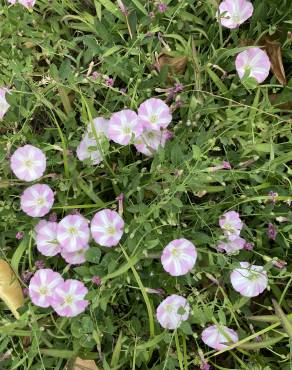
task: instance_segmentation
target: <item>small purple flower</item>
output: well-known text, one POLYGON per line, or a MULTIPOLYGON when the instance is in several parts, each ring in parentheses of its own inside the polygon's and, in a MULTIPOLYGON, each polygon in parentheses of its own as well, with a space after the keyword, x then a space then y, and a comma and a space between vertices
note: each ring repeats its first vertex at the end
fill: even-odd
POLYGON ((231 164, 228 162, 227 161, 223 161, 222 164, 222 169, 225 169, 230 170, 231 168, 231 164))
POLYGON ((153 18, 151 19, 155 18, 155 14, 152 10, 151 12, 148 13, 150 14, 148 14, 150 18, 153 18))
POLYGON ((57 222, 57 214, 54 212, 50 214, 49 217, 49 221, 52 222, 57 222))
POLYGON ((275 204, 277 200, 278 194, 277 192, 271 191, 270 191, 268 195, 269 195, 269 199, 268 201, 273 204, 275 204))
POLYGON ((114 79, 110 77, 105 77, 105 84, 109 87, 113 87, 114 83, 114 79))
POLYGON ((91 280, 93 284, 97 285, 97 286, 101 285, 101 278, 98 276, 93 276, 91 280))
POLYGON ((46 268, 45 267, 45 262, 42 260, 39 260, 35 261, 35 266, 38 270, 46 268))
POLYGON ((97 80, 96 79, 102 75, 98 72, 95 71, 91 73, 93 74, 91 75, 93 80, 97 80))
POLYGON ((246 242, 244 246, 244 249, 249 251, 253 250, 254 246, 254 243, 250 242, 246 242))
POLYGON ((167 101, 173 100, 178 93, 184 90, 182 89, 184 88, 182 84, 180 83, 176 83, 174 86, 168 89, 167 90, 167 101))
POLYGON ((275 240, 277 235, 277 231, 275 227, 272 223, 269 223, 267 233, 269 239, 274 240, 275 240))
POLYGON ((19 231, 20 232, 17 232, 15 237, 17 238, 15 239, 21 240, 24 236, 24 232, 23 231, 19 231))
POLYGON ((159 13, 164 13, 167 9, 167 4, 163 3, 164 2, 159 2, 157 5, 157 9, 159 13))
POLYGON ((29 289, 25 287, 25 288, 22 289, 22 290, 24 297, 28 297, 29 295, 29 289))

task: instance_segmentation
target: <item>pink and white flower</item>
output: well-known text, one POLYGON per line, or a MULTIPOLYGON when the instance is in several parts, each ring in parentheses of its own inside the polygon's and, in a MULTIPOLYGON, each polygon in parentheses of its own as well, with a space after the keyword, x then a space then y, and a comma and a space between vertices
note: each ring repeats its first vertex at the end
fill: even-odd
POLYGON ((137 114, 133 111, 129 109, 125 109, 115 113, 111 117, 109 123, 109 127, 108 134, 110 139, 119 144, 124 145, 129 144, 132 138, 137 138, 142 134, 143 128, 138 118, 137 114))
POLYGON ((61 247, 57 240, 57 236, 58 222, 53 222, 42 220, 35 226, 36 238, 36 242, 37 248, 39 252, 46 256, 54 256, 61 252, 61 247))
POLYGON ((83 138, 79 144, 76 151, 77 157, 80 161, 85 161, 83 160, 89 159, 93 165, 97 165, 103 160, 103 156, 94 137, 92 138, 87 134, 85 134, 83 138))
POLYGON ((6 93, 8 93, 8 89, 6 88, 0 88, 0 119, 1 121, 8 110, 10 106, 6 99, 6 93))
POLYGON ((52 207, 54 202, 54 194, 52 190, 48 185, 44 184, 35 184, 25 189, 20 198, 21 208, 23 212, 32 217, 42 217, 48 213, 52 207))
POLYGON ((219 220, 219 225, 223 231, 225 236, 230 240, 236 239, 240 234, 240 232, 243 226, 243 224, 239 216, 239 213, 234 211, 229 211, 222 215, 220 219, 219 220))
POLYGON ((24 145, 16 150, 11 157, 10 161, 10 165, 13 172, 18 179, 28 182, 33 181, 40 178, 44 173, 46 169, 46 157, 44 153, 40 149, 35 147, 31 145, 24 145))
POLYGON ((169 296, 164 300, 160 304, 157 309, 156 314, 157 319, 161 326, 166 329, 174 330, 178 328, 182 322, 187 320, 189 316, 190 311, 190 307, 187 301, 184 297, 178 295, 172 294, 174 295, 169 296))
POLYGON ((147 156, 153 156, 155 152, 160 148, 158 147, 164 147, 167 140, 169 140, 172 136, 171 132, 167 130, 158 131, 150 130, 145 130, 135 141, 135 146, 137 150, 138 151, 146 155, 147 156))
POLYGON ((238 341, 238 336, 236 332, 234 330, 222 325, 213 325, 203 330, 203 331, 201 336, 204 343, 208 345, 208 346, 217 350, 220 350, 225 348, 229 345, 238 341))
POLYGON ((222 241, 219 243, 217 247, 218 251, 224 251, 228 254, 230 255, 235 253, 242 249, 244 249, 246 242, 243 238, 239 237, 237 237, 232 240, 222 241))
POLYGON ((84 298, 88 292, 88 290, 83 283, 77 280, 69 279, 64 282, 56 287, 54 297, 52 301, 52 305, 53 309, 57 312, 57 314, 63 317, 75 317, 81 313, 85 310, 89 303, 86 299, 85 301, 84 298))
POLYGON ((53 297, 55 293, 55 289, 64 282, 64 281, 60 274, 50 269, 41 269, 36 271, 33 277, 31 278, 29 286, 29 295, 33 303, 38 306, 46 308, 52 304, 53 297))
POLYGON ((57 239, 60 244, 65 251, 70 253, 75 252, 79 250, 87 245, 89 241, 90 235, 89 224, 88 226, 89 221, 81 215, 68 215, 61 220, 58 225, 57 234, 57 239))
POLYGON ((89 247, 90 246, 86 245, 81 249, 74 252, 67 252, 67 250, 62 248, 61 255, 68 264, 74 265, 78 265, 83 263, 86 262, 85 254, 89 247))
POLYGON ((18 0, 18 2, 28 9, 32 9, 34 7, 36 0, 18 0))
POLYGON ((108 138, 109 120, 106 119, 102 117, 97 117, 93 119, 93 124, 95 131, 95 133, 93 132, 91 124, 88 124, 87 129, 87 134, 88 134, 90 138, 97 138, 95 137, 102 139, 105 137, 108 138))
POLYGON ((14 4, 15 4, 17 0, 6 0, 9 2, 7 3, 14 4))
POLYGON ((168 272, 171 276, 179 276, 187 274, 194 266, 196 262, 197 256, 197 252, 195 246, 188 240, 183 238, 181 239, 176 239, 170 242, 164 249, 162 253, 161 260, 164 270, 168 272))
POLYGON ((251 265, 247 262, 240 262, 240 267, 233 270, 230 276, 232 287, 238 292, 242 295, 248 297, 253 297, 257 296, 263 292, 267 287, 268 283, 268 279, 267 274, 263 266, 251 265))
POLYGON ((268 77, 271 65, 269 58, 266 52, 257 47, 253 47, 255 48, 250 48, 238 54, 235 61, 236 70, 241 80, 244 76, 251 77, 255 78, 258 83, 261 83, 268 77))
POLYGON ((124 228, 124 222, 120 215, 115 211, 109 209, 105 209, 96 213, 91 222, 91 230, 92 236, 96 243, 102 246, 109 247, 116 246, 119 242, 123 234, 124 228))
POLYGON ((172 120, 172 116, 170 108, 165 102, 160 99, 154 98, 150 98, 141 104, 138 110, 138 115, 141 122, 145 130, 152 130, 156 131, 161 129, 165 129, 169 125, 172 120))
POLYGON ((228 28, 232 29, 237 28, 248 19, 252 16, 253 12, 253 6, 251 2, 246 0, 225 0, 220 3, 218 12, 217 13, 217 17, 222 25, 228 28))

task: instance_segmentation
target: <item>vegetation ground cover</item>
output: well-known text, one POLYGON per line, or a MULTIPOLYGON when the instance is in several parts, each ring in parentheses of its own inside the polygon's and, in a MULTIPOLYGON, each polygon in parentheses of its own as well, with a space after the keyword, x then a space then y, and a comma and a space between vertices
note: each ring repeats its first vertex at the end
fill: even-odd
POLYGON ((195 1, 191 0, 146 1, 134 0, 119 2, 108 0, 37 0, 33 7, 0 1, 0 26, 1 88, 5 88, 9 108, 0 122, 0 189, 0 243, 1 259, 9 263, 16 275, 25 296, 24 304, 16 312, 17 298, 11 297, 18 289, 3 289, 5 279, 13 277, 3 263, 0 273, 2 285, 0 311, 0 368, 32 370, 76 368, 76 358, 94 360, 99 369, 111 369, 218 369, 287 370, 292 368, 291 341, 291 251, 291 157, 292 9, 290 0, 254 0, 252 17, 235 29, 224 28, 216 17, 219 4, 216 0, 195 1), (37 251, 35 227, 40 219, 25 214, 19 198, 26 188, 39 182, 49 185, 54 193, 54 204, 46 219, 58 221, 69 215, 81 215, 90 220, 102 209, 116 210, 122 217, 125 224, 120 244, 113 248, 105 248, 92 240, 85 254, 86 262, 79 265, 68 263, 60 255, 48 257, 37 251), (89 160, 81 161, 75 154, 85 132, 95 117, 111 118, 112 114, 127 108, 137 112, 142 103, 153 97, 163 100, 171 109, 172 118, 165 144, 149 156, 139 152, 134 145, 121 145, 107 139, 98 144, 104 159, 94 166, 89 160), (77 279, 87 287, 88 306, 80 315, 71 318, 59 316, 51 307, 41 308, 32 303, 27 291, 31 275, 45 268, 58 272, 66 279, 77 279), (161 252, 170 242, 184 237, 195 245, 197 256, 194 267, 186 275, 174 277, 165 270, 161 262, 161 252), (46 156, 46 170, 39 181, 28 183, 16 177, 11 168, 11 155, 26 143, 40 149, 46 156), (231 285, 230 274, 244 261, 263 267, 269 283, 260 295, 251 298, 242 295, 231 285), (267 54, 271 63, 270 74, 260 85, 245 75, 240 79, 235 66, 236 56, 252 46, 261 47, 267 54), (184 297, 190 307, 189 317, 175 330, 164 329, 157 320, 156 310, 163 300, 173 294, 184 297), (247 242, 236 254, 229 254, 217 245, 226 241, 218 220, 229 211, 237 212, 242 222, 240 236, 247 242), (220 350, 208 347, 201 338, 203 330, 214 324, 226 326, 236 331, 239 340, 220 350))

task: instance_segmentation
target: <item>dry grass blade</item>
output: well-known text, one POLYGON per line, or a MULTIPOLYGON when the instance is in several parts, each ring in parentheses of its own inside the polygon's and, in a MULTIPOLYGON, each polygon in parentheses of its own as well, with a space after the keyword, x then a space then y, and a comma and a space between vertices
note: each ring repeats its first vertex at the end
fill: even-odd
POLYGON ((168 79, 171 80, 177 75, 181 75, 185 72, 188 60, 189 59, 185 56, 173 57, 168 55, 164 53, 161 53, 157 58, 155 65, 156 68, 159 72, 166 65, 169 69, 168 79))
POLYGON ((84 360, 78 357, 77 357, 75 361, 73 366, 73 370, 103 370, 99 368, 98 368, 94 360, 84 360))
POLYGON ((4 260, 0 260, 0 297, 6 304, 17 320, 20 318, 19 314, 16 310, 23 305, 24 301, 23 293, 21 287, 17 278, 15 274, 9 264, 4 260))

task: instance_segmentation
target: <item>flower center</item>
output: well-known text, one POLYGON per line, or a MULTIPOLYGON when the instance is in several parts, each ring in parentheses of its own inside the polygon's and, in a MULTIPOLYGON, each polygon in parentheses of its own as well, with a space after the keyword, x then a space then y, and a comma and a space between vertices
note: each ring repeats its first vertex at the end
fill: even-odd
POLYGON ((109 235, 113 235, 117 232, 116 231, 114 227, 114 225, 113 227, 112 225, 107 228, 107 232, 109 235))
POLYGON ((28 168, 32 168, 33 164, 32 160, 27 160, 24 162, 26 167, 28 168))
POLYGON ((239 15, 235 14, 232 18, 233 18, 233 22, 236 23, 240 23, 241 21, 241 19, 239 15))
POLYGON ((131 134, 131 130, 130 127, 125 127, 123 131, 125 135, 127 135, 131 134))
POLYGON ((65 299, 65 303, 70 305, 71 304, 72 304, 74 300, 73 301, 73 296, 72 295, 68 295, 65 299))
POLYGON ((226 223, 223 227, 225 230, 233 233, 235 232, 235 228, 230 224, 226 223))
POLYGON ((74 227, 70 227, 68 230, 68 232, 72 235, 77 235, 77 229, 74 227))
POLYGON ((156 123, 156 122, 158 118, 156 115, 151 115, 150 120, 151 123, 156 123))
POLYGON ((39 289, 39 293, 42 295, 46 295, 48 292, 48 291, 46 287, 42 287, 39 289))
POLYGON ((41 206, 45 204, 45 199, 41 197, 37 199, 37 205, 41 206))
POLYGON ((259 273, 257 272, 249 271, 249 275, 248 278, 249 280, 254 281, 258 279, 259 277, 259 273))
POLYGON ((177 257, 179 254, 179 250, 175 248, 173 248, 171 252, 172 256, 177 257))

